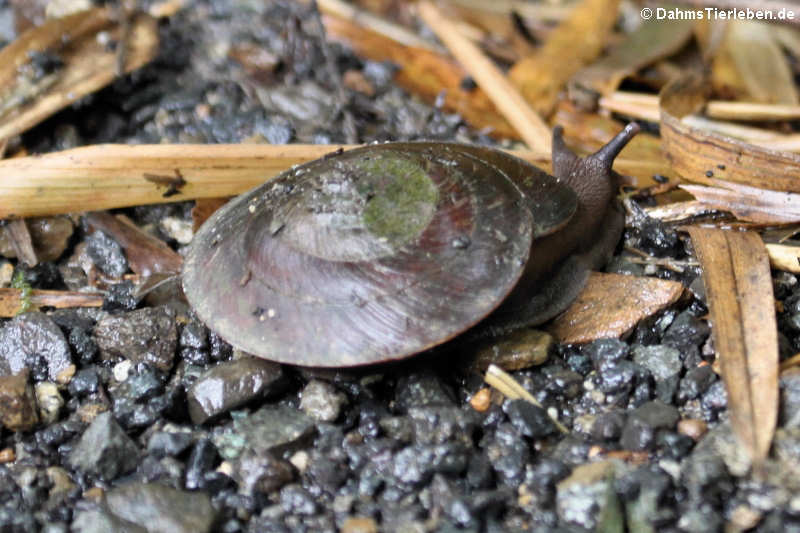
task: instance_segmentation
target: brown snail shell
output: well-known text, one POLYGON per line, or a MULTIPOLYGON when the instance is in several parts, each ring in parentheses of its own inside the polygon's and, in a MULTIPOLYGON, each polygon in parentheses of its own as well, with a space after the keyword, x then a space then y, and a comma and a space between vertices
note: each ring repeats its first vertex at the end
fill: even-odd
MULTIPOLYGON (((402 358, 447 341, 478 323, 503 303, 524 275, 525 290, 547 290, 543 279, 570 262, 564 260, 581 242, 568 242, 574 221, 585 215, 581 198, 563 183, 526 162, 496 149, 455 143, 409 142, 372 145, 336 154, 293 168, 224 205, 199 229, 187 254, 183 274, 184 293, 200 319, 235 347, 270 360, 305 366, 353 366, 402 358), (547 239, 566 248, 557 252, 537 245, 547 239), (543 259, 544 270, 528 266, 538 258, 543 259)), ((582 161, 566 149, 557 133, 554 145, 554 168, 570 173, 593 171, 610 187, 610 162, 637 129, 631 125, 605 149, 582 161)), ((547 320, 566 306, 543 304, 535 308, 533 321, 522 317, 521 324, 547 320)), ((505 314, 524 315, 527 301, 514 293, 505 314)), ((595 265, 578 265, 585 271, 595 265)))

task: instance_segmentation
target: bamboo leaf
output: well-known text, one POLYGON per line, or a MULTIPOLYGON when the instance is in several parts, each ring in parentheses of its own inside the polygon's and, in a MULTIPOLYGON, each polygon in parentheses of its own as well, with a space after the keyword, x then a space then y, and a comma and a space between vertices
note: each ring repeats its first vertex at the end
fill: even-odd
POLYGON ((701 263, 713 328, 714 343, 728 395, 728 405, 732 427, 756 467, 767 457, 776 426, 778 405, 778 349, 777 328, 769 263, 764 245, 759 236, 752 232, 736 232, 690 226, 689 231, 698 258, 701 263))

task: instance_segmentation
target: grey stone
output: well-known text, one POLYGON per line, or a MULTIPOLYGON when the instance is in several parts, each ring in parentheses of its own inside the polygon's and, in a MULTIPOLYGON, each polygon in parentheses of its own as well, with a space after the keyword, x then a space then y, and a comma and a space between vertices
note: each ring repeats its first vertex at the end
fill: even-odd
POLYGON ((673 347, 662 345, 644 346, 638 345, 633 348, 633 361, 649 370, 657 382, 663 380, 670 378, 680 373, 682 366, 679 351, 673 347))
POLYGON ((216 512, 211 504, 210 498, 206 493, 184 491, 154 483, 131 483, 114 488, 108 492, 106 499, 108 507, 113 514, 122 519, 145 528, 148 533, 202 533, 212 531, 216 517, 216 512))
POLYGON ((145 308, 107 317, 98 322, 94 330, 94 336, 103 359, 127 358, 136 363, 145 362, 167 373, 172 368, 178 337, 174 311, 170 307, 162 306, 153 308, 145 308))
POLYGON ((304 388, 301 395, 301 399, 300 408, 307 414, 316 420, 327 422, 333 422, 339 417, 342 407, 347 403, 347 397, 332 385, 326 382, 319 380, 311 380, 304 388))
POLYGON ((71 530, 75 533, 148 533, 147 529, 122 519, 102 509, 90 509, 76 512, 74 519, 71 525, 71 530))
POLYGON ((111 412, 105 412, 98 415, 84 432, 77 444, 70 454, 68 461, 71 467, 84 473, 95 476, 104 480, 112 480, 118 476, 132 470, 137 466, 139 457, 139 450, 137 446, 113 418, 111 412))
POLYGON ((214 435, 212 439, 222 457, 229 460, 237 458, 244 450, 249 449, 257 453, 271 452, 277 454, 305 443, 312 437, 315 431, 315 421, 299 410, 288 406, 280 405, 264 407, 249 415, 235 417, 232 426, 221 432, 214 435))
POLYGON ((283 373, 279 364, 252 357, 244 357, 239 359, 220 363, 205 372, 187 391, 187 399, 190 416, 195 424, 201 424, 257 398, 268 396, 281 389, 283 385, 283 373))
POLYGON ((43 380, 56 381, 60 373, 72 364, 69 346, 61 330, 51 318, 43 313, 35 311, 21 314, 9 321, 0 331, 0 375, 18 374, 28 367, 34 380, 43 380))

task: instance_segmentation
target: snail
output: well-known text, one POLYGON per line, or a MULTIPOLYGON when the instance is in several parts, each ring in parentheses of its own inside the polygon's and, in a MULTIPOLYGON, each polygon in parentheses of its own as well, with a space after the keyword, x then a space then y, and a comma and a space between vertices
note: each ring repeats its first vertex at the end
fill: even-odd
POLYGON ((522 160, 497 149, 446 142, 401 142, 370 145, 334 154, 295 167, 232 200, 209 218, 196 234, 186 255, 183 273, 183 291, 199 318, 236 348, 270 360, 304 366, 345 367, 399 359, 441 344, 466 331, 494 333, 545 322, 563 311, 583 288, 590 270, 602 266, 610 257, 623 229, 623 215, 616 199, 618 177, 611 169, 613 160, 640 128, 632 123, 596 153, 581 159, 566 147, 559 127, 553 131, 553 177, 522 160))

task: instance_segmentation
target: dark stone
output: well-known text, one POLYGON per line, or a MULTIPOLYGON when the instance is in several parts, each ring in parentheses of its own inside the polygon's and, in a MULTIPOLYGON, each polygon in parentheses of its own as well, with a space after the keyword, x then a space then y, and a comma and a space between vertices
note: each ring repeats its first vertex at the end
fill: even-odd
POLYGON ((656 400, 640 406, 631 413, 623 429, 620 442, 623 448, 630 450, 650 450, 655 443, 656 430, 663 428, 669 429, 674 427, 680 417, 676 408, 656 400))
POLYGON ((171 371, 177 343, 177 329, 174 312, 171 307, 162 306, 154 308, 146 308, 104 318, 95 325, 94 336, 103 359, 111 359, 126 358, 135 363, 147 363, 165 372, 171 371))
POLYGON ((86 328, 74 327, 69 330, 68 342, 78 356, 80 363, 84 365, 88 365, 92 362, 98 351, 97 345, 86 328))
POLYGON ((589 357, 594 365, 595 369, 600 370, 602 367, 614 365, 627 357, 629 349, 628 345, 623 342, 616 339, 601 339, 592 342, 583 348, 583 353, 589 357))
POLYGON ((167 456, 175 457, 183 453, 193 443, 193 437, 191 433, 185 432, 177 432, 159 431, 152 434, 148 441, 147 452, 159 458, 167 456))
POLYGON ((684 403, 687 401, 695 399, 702 395, 716 379, 716 375, 710 365, 704 365, 693 368, 687 372, 680 382, 680 386, 677 399, 679 403, 684 403))
POLYGON ((396 405, 403 413, 412 407, 420 407, 432 405, 441 405, 452 406, 455 402, 454 395, 450 389, 445 387, 440 378, 431 372, 406 374, 400 378, 395 389, 396 405))
POLYGON ((278 459, 272 454, 268 452, 260 452, 246 451, 236 461, 234 465, 234 478, 238 483, 240 492, 251 495, 255 492, 266 494, 281 488, 294 479, 294 472, 290 464, 285 461, 278 459))
POLYGON ((655 445, 657 450, 664 456, 676 460, 681 460, 691 451, 695 444, 694 440, 691 437, 671 431, 659 430, 656 435, 655 445))
POLYGON ((543 368, 542 371, 547 382, 546 391, 562 395, 569 399, 575 398, 583 392, 583 376, 577 372, 560 366, 551 365, 543 368))
POLYGON ((93 394, 97 392, 100 386, 100 380, 97 371, 95 367, 90 367, 79 370, 70 381, 68 388, 70 395, 75 396, 85 396, 89 394, 93 394))
POLYGON ((87 245, 86 252, 96 266, 106 274, 114 278, 121 278, 128 270, 128 263, 121 246, 114 240, 102 231, 98 230, 87 236, 85 241, 87 245))
POLYGON ((109 312, 119 311, 123 310, 128 311, 135 309, 140 301, 136 296, 136 288, 133 282, 129 280, 125 280, 118 283, 111 284, 108 288, 104 297, 102 309, 109 312))
POLYGON ((27 367, 34 381, 56 381, 59 374, 72 364, 69 346, 61 330, 52 319, 43 313, 36 311, 30 311, 12 318, 0 331, 0 375, 20 374, 27 367))
POLYGON ((225 431, 213 434, 212 439, 223 458, 228 459, 235 459, 247 448, 259 453, 268 452, 278 454, 310 441, 315 431, 315 421, 297 409, 282 405, 266 406, 247 416, 234 419, 232 427, 227 427, 225 431))
POLYGON ((83 434, 69 456, 68 463, 72 468, 86 474, 95 476, 103 480, 109 481, 132 470, 137 466, 139 458, 139 450, 136 444, 115 421, 110 412, 105 412, 96 416, 92 422, 83 434))
POLYGON ((202 375, 187 391, 187 398, 190 416, 195 424, 202 424, 218 416, 258 398, 263 398, 281 391, 285 386, 284 376, 280 365, 265 360, 252 357, 243 357, 238 359, 217 364, 202 375))
POLYGON ((617 439, 621 436, 626 420, 626 414, 621 411, 616 410, 600 414, 595 420, 594 424, 592 425, 591 432, 593 439, 600 441, 612 441, 617 439))
POLYGON ((145 528, 150 533, 203 533, 212 531, 216 518, 216 513, 207 494, 202 492, 193 492, 183 491, 155 483, 131 483, 113 488, 107 493, 106 500, 109 510, 116 516, 145 528))
POLYGON ((624 360, 612 365, 608 364, 603 365, 597 375, 599 380, 599 389, 606 394, 616 394, 628 392, 633 388, 637 369, 635 365, 629 361, 624 360))
POLYGON ((509 486, 516 487, 521 482, 524 475, 525 465, 529 458, 529 446, 517 429, 510 424, 499 424, 493 436, 485 437, 481 444, 491 461, 495 472, 499 481, 509 486))
POLYGON ((676 348, 685 353, 691 347, 696 348, 702 345, 708 337, 710 333, 710 328, 707 322, 696 317, 688 312, 681 312, 667 329, 663 337, 663 342, 676 348))
POLYGON ((312 496, 302 486, 295 484, 283 486, 280 492, 280 500, 281 506, 285 512, 289 514, 312 515, 317 512, 317 506, 312 496))
POLYGON ((189 490, 201 489, 205 488, 204 478, 205 474, 213 469, 218 459, 218 455, 215 445, 208 439, 201 439, 196 442, 188 459, 186 464, 185 483, 185 488, 189 490))
POLYGON ((504 403, 504 410, 508 416, 513 426, 523 435, 536 439, 541 438, 556 432, 556 428, 546 411, 542 408, 524 400, 511 400, 504 403))
POLYGON ((418 444, 439 444, 454 440, 470 443, 480 420, 480 416, 474 410, 457 407, 441 406, 412 407, 408 411, 408 417, 411 421, 413 432, 413 441, 418 444))

